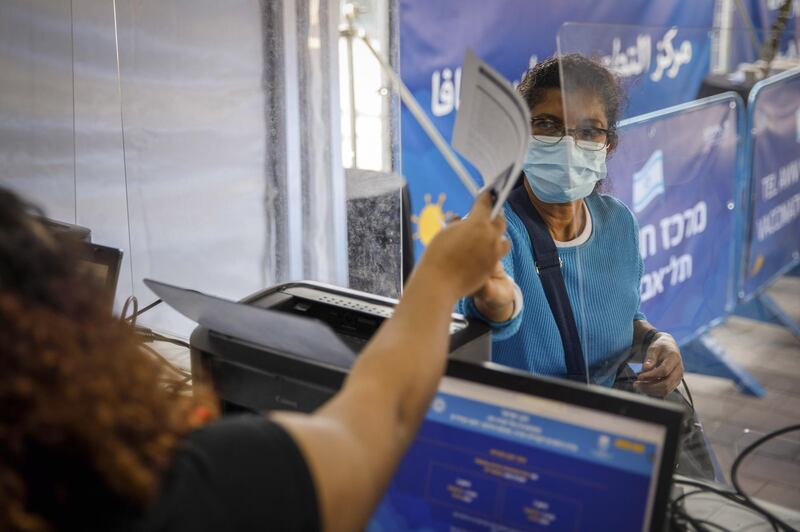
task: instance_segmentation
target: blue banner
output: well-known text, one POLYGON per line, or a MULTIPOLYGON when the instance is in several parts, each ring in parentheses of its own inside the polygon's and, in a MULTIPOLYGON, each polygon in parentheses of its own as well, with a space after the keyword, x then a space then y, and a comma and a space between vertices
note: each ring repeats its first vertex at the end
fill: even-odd
POLYGON ((640 227, 640 253, 645 264, 641 287, 642 311, 657 328, 668 331, 682 344, 692 339, 712 324, 722 319, 733 307, 733 281, 736 269, 737 193, 739 189, 737 143, 743 116, 743 106, 739 97, 729 93, 628 120, 621 124, 619 149, 609 160, 609 192, 627 204, 635 214, 640 227))
POLYGON ((751 167, 752 183, 748 235, 740 296, 749 299, 768 286, 778 276, 800 262, 800 70, 795 70, 774 77, 757 84, 750 95, 751 167))
MULTIPOLYGON (((510 80, 517 82, 529 66, 556 53, 558 30, 568 21, 653 26, 647 30, 630 26, 615 34, 596 28, 589 33, 600 40, 591 43, 592 49, 574 50, 573 38, 564 44, 568 51, 598 52, 610 66, 643 77, 645 85, 637 87, 636 101, 631 101, 628 116, 695 99, 702 77, 708 72, 710 44, 705 41, 679 35, 672 27, 706 27, 712 24, 714 0, 679 2, 668 0, 595 0, 590 6, 582 0, 496 0, 489 2, 478 0, 400 0, 400 71, 403 80, 446 139, 451 137, 459 97, 460 69, 465 50, 469 48, 510 80)), ((409 112, 404 107, 401 118, 402 172, 408 180, 414 216, 417 257, 443 224, 448 213, 464 214, 471 204, 470 196, 409 112)))

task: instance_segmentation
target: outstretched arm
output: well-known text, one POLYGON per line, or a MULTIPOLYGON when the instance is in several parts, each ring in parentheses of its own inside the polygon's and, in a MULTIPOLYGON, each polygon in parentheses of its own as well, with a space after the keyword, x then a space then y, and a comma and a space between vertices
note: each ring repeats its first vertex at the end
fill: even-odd
POLYGON ((449 340, 450 315, 457 298, 480 289, 499 259, 508 252, 509 244, 504 237, 505 225, 503 218, 490 219, 491 201, 485 193, 478 200, 470 216, 445 228, 431 243, 409 282, 392 318, 386 321, 359 357, 342 391, 313 415, 279 413, 272 417, 290 432, 302 450, 310 466, 318 495, 323 526, 327 530, 361 530, 378 503, 400 459, 414 437, 444 370, 449 340))

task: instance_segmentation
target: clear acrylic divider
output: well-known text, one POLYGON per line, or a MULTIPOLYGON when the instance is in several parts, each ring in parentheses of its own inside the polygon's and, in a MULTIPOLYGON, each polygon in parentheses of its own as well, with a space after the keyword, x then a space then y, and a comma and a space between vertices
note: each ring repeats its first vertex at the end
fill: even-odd
MULTIPOLYGON (((543 196, 557 193, 552 180, 565 179, 559 188, 584 199, 593 224, 591 238, 571 251, 580 267, 574 274, 578 298, 572 299, 591 382, 635 393, 661 397, 678 383, 670 369, 678 363, 669 339, 659 335, 649 351, 641 348, 642 332, 651 327, 670 334, 679 347, 687 371, 710 376, 732 376, 725 354, 695 347, 707 341, 710 328, 726 319, 735 308, 737 282, 744 240, 746 198, 749 174, 744 152, 748 139, 746 106, 739 92, 745 92, 766 72, 757 60, 764 51, 753 44, 763 38, 738 28, 687 28, 568 23, 561 27, 557 40, 561 89, 542 90, 532 109, 532 140, 541 155, 539 187, 543 196), (651 354, 669 377, 664 380, 647 380, 663 376, 641 365, 651 354), (548 162, 568 168, 567 177, 551 175, 548 162)), ((722 482, 726 476, 699 424, 705 412, 693 412, 683 384, 664 399, 685 406, 690 415, 681 437, 682 447, 677 473, 722 482)), ((796 40, 790 35, 779 42, 774 68, 784 68, 797 60, 796 40)))
MULTIPOLYGON (((157 299, 141 282, 149 278, 237 300, 263 287, 270 238, 265 212, 277 195, 267 181, 268 151, 273 149, 266 104, 272 87, 265 87, 265 55, 271 47, 260 2, 254 0, 238 0, 227 3, 186 1, 152 4, 116 3, 124 152, 132 268, 133 289, 141 308, 157 299)), ((156 329, 188 338, 194 324, 163 304, 144 314, 140 321, 156 329)))

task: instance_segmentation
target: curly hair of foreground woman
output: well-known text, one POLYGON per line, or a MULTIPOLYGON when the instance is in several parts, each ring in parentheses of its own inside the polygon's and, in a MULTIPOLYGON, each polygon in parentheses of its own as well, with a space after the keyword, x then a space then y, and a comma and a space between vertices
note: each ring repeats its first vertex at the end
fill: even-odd
POLYGON ((139 512, 157 492, 159 480, 182 436, 197 426, 193 413, 200 404, 214 413, 216 409, 211 393, 196 394, 194 398, 172 394, 162 384, 166 368, 143 351, 132 327, 108 314, 102 295, 87 273, 81 271, 75 244, 54 238, 33 215, 37 211, 12 194, 0 189, 0 396, 0 530, 43 531, 62 529, 112 528, 115 521, 139 512))

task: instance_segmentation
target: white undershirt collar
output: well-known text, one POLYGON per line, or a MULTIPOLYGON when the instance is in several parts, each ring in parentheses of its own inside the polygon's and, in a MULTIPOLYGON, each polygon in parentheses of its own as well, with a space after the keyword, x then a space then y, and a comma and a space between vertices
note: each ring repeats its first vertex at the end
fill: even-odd
POLYGON ((586 221, 582 232, 572 240, 564 242, 554 239, 557 248, 562 248, 574 247, 584 243, 588 240, 592 232, 592 220, 591 215, 585 200, 583 202, 583 209, 586 221))

